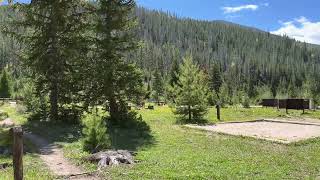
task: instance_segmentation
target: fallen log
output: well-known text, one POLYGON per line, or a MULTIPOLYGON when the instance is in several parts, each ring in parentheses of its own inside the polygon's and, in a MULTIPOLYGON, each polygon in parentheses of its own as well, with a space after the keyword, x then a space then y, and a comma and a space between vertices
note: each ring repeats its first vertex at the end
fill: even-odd
POLYGON ((116 166, 122 164, 134 164, 134 159, 133 157, 134 153, 126 150, 119 150, 115 151, 108 151, 100 152, 93 154, 86 158, 86 160, 91 162, 98 163, 99 170, 101 168, 104 168, 110 166, 116 166))

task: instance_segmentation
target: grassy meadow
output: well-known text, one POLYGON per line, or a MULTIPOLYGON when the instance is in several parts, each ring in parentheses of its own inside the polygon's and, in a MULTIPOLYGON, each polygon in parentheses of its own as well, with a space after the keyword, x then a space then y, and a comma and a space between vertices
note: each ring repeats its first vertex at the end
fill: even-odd
MULTIPOLYGON (((112 143, 113 149, 127 149, 135 151, 137 154, 135 158, 139 162, 134 165, 109 168, 103 171, 102 176, 106 179, 315 179, 320 177, 320 139, 316 139, 290 145, 286 145, 250 138, 222 135, 214 133, 186 128, 182 125, 177 123, 177 119, 169 107, 155 107, 155 110, 148 110, 144 109, 139 111, 149 128, 142 133, 137 128, 125 129, 115 129, 109 132, 112 143)), ((25 121, 24 117, 16 113, 11 107, 6 106, 1 109, 6 109, 11 117, 18 118, 21 123, 27 128, 46 137, 52 142, 61 144, 64 148, 65 156, 69 158, 76 163, 85 167, 88 171, 96 169, 95 165, 82 161, 89 154, 82 151, 81 140, 81 127, 61 124, 53 124, 25 121)), ((285 117, 285 111, 280 111, 270 108, 255 108, 245 109, 238 107, 236 108, 223 108, 221 112, 223 121, 255 120, 254 119, 266 118, 285 117)), ((309 117, 320 118, 320 113, 311 111, 303 115, 298 111, 290 111, 289 116, 297 117, 302 116, 309 117)), ((37 162, 31 166, 26 166, 27 174, 33 173, 38 175, 44 173, 37 168, 37 162)), ((209 123, 214 123, 218 121, 215 118, 215 109, 210 109, 207 118, 209 123)), ((38 158, 27 154, 25 159, 26 163, 34 159, 38 162, 38 158)), ((0 172, 0 179, 7 177, 10 172, 10 168, 8 172, 0 172)), ((48 179, 49 176, 38 176, 38 179, 48 179)), ((0 160, 9 160, 8 157, 0 160)))

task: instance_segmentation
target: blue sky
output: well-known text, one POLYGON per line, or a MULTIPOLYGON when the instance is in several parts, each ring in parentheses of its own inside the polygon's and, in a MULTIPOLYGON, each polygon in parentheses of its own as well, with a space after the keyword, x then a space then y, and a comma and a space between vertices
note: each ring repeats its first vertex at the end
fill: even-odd
MULTIPOLYGON (((173 13, 181 17, 189 17, 194 19, 207 20, 225 20, 244 25, 253 27, 281 35, 285 34, 300 41, 304 41, 316 44, 320 44, 320 0, 137 0, 137 5, 152 9, 156 9, 173 13)), ((17 0, 21 2, 29 0, 17 0)))
POLYGON ((285 34, 298 40, 316 44, 320 44, 320 0, 197 0, 137 0, 139 5, 150 9, 156 9, 173 13, 181 17, 188 17, 203 20, 224 20, 272 32, 272 33, 281 35, 285 34))

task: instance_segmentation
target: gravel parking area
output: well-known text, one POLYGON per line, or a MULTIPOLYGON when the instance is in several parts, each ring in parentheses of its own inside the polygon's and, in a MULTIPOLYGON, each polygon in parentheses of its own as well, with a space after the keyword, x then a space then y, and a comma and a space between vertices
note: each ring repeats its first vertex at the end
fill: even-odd
POLYGON ((258 139, 262 139, 284 143, 289 144, 287 143, 297 142, 302 140, 306 140, 312 138, 320 137, 320 123, 292 121, 272 120, 258 120, 260 121, 244 122, 240 122, 222 123, 214 125, 206 126, 187 125, 187 127, 195 128, 220 133, 233 135, 253 137, 258 139))

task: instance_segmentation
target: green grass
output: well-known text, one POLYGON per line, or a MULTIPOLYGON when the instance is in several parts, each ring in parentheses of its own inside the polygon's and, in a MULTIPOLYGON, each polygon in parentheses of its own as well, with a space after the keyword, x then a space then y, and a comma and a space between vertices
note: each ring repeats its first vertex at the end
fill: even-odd
MULTIPOLYGON (((286 111, 282 109, 278 110, 274 108, 251 108, 245 109, 247 108, 234 107, 230 107, 228 108, 222 108, 221 111, 221 117, 222 121, 239 121, 252 120, 256 120, 266 118, 273 118, 284 117, 282 118, 291 117, 308 117, 313 118, 320 119, 320 111, 313 111, 309 110, 304 113, 306 114, 302 114, 302 110, 289 110, 287 115, 286 111)), ((209 112, 206 116, 205 118, 210 122, 216 122, 218 121, 216 117, 216 109, 214 108, 210 108, 209 112)))
MULTIPOLYGON (((53 177, 50 173, 45 167, 36 153, 35 154, 36 150, 35 147, 29 141, 25 139, 24 142, 24 147, 27 151, 23 158, 24 174, 24 179, 27 180, 46 180, 53 179, 53 177)), ((6 169, 0 170, 0 180, 9 180, 13 179, 13 177, 12 156, 6 155, 0 155, 0 164, 3 163, 8 163, 12 165, 6 169)), ((15 109, 9 106, 10 105, 6 105, 1 107, 0 108, 3 111, 8 112, 10 118, 18 121, 14 121, 18 124, 22 124, 26 122, 26 117, 27 116, 16 113, 15 109)), ((9 147, 12 145, 11 137, 9 135, 9 129, 6 129, 0 128, 0 146, 9 147)))
MULTIPOLYGON (((0 109, 1 111, 6 112, 8 113, 9 117, 10 118, 18 125, 22 125, 26 123, 27 123, 27 114, 21 114, 17 112, 16 108, 15 108, 8 104, 5 104, 0 107, 0 109)), ((19 104, 18 106, 20 106, 19 104)))
MULTIPOLYGON (((24 162, 24 179, 27 180, 46 180, 53 179, 53 178, 40 160, 38 156, 34 154, 29 154, 25 155, 23 160, 24 162)), ((13 179, 13 168, 11 167, 9 167, 3 170, 0 170, 0 179, 3 180, 9 180, 13 179)), ((0 163, 10 163, 12 162, 12 158, 7 156, 1 156, 0 154, 0 163)))
MULTIPOLYGON (((301 179, 308 178, 313 179, 320 176, 320 139, 315 140, 300 144, 289 145, 285 145, 247 138, 237 137, 222 135, 184 128, 180 125, 176 125, 174 115, 166 108, 158 108, 154 111, 142 111, 142 115, 151 127, 153 136, 155 140, 155 144, 139 148, 137 158, 141 162, 131 167, 110 168, 105 174, 106 177, 111 177, 114 179, 292 179, 301 179)), ((243 113, 250 113, 250 119, 266 115, 269 117, 275 117, 279 115, 271 109, 255 110, 251 109, 247 110, 242 110, 243 113)), ((245 120, 236 116, 225 116, 225 120, 229 121, 240 120, 245 120)), ((230 109, 224 109, 222 113, 231 112, 236 113, 230 109)), ((243 117, 246 115, 240 114, 243 117)))
MULTIPOLYGON (((133 129, 117 129, 112 133, 113 148, 119 148, 133 150, 137 152, 136 160, 140 162, 132 166, 124 166, 108 168, 104 172, 103 176, 107 179, 315 179, 320 176, 320 138, 296 144, 286 145, 250 138, 239 137, 223 135, 190 129, 176 123, 176 118, 168 107, 155 107, 155 110, 144 110, 139 111, 150 128, 149 134, 141 134, 137 131, 133 129)), ((82 151, 81 141, 79 140, 81 127, 61 124, 53 124, 29 123, 28 128, 32 129, 38 133, 45 136, 54 142, 58 142, 64 146, 65 155, 77 163, 83 165, 89 170, 93 170, 97 167, 93 164, 85 163, 81 160, 89 154, 82 151)), ((280 111, 270 108, 253 108, 249 109, 237 108, 227 108, 222 110, 222 119, 225 121, 236 121, 282 117, 287 116, 284 111, 280 111)), ((301 116, 301 111, 290 111, 289 116, 296 117, 302 116, 307 117, 320 118, 320 111, 315 112, 311 111, 301 116)), ((215 113, 215 109, 210 109, 207 118, 210 124, 217 122, 215 113)))

